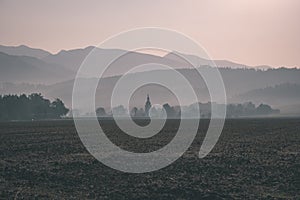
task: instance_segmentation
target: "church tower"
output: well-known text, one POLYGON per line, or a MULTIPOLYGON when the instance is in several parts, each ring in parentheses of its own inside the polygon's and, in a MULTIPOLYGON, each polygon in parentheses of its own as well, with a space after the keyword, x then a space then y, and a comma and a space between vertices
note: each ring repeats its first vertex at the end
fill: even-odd
POLYGON ((146 117, 149 117, 149 111, 152 105, 151 104, 149 95, 148 93, 147 98, 145 105, 145 111, 146 117))

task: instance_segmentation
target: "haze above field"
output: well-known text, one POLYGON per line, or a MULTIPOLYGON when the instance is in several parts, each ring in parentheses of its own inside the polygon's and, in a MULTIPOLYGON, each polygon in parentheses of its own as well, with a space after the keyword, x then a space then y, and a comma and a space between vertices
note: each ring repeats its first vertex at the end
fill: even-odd
MULTIPOLYGON (((48 98, 61 98, 70 109, 73 84, 76 72, 84 59, 94 47, 90 46, 83 49, 76 49, 67 51, 63 50, 56 54, 51 53, 41 49, 34 49, 23 45, 18 47, 0 46, 0 94, 15 94, 40 92, 48 98)), ((191 55, 185 55, 200 67, 208 71, 212 69, 213 62, 217 65, 223 78, 229 102, 236 103, 251 101, 256 104, 264 103, 269 104, 275 108, 279 108, 284 113, 290 113, 295 114, 300 113, 299 107, 300 95, 300 69, 294 68, 295 69, 283 68, 275 69, 270 66, 249 66, 225 60, 217 60, 213 61, 204 59, 191 55)), ((124 50, 112 49, 96 49, 97 56, 101 59, 109 59, 116 54, 125 53, 125 56, 114 62, 105 74, 105 78, 101 81, 102 88, 98 88, 96 96, 98 100, 97 106, 109 107, 109 97, 112 91, 114 85, 123 73, 127 72, 132 66, 136 66, 140 64, 152 63, 164 64, 173 67, 189 79, 192 83, 199 99, 203 102, 211 101, 205 84, 201 76, 199 76, 192 67, 175 54, 171 53, 167 54, 162 57, 138 52, 128 52, 124 50)), ((143 106, 147 92, 150 93, 153 103, 158 103, 162 104, 168 102, 172 105, 177 105, 173 95, 168 91, 162 88, 155 86, 145 86, 136 92, 132 100, 132 104, 139 106, 143 106)), ((131 74, 132 78, 145 78, 157 74, 163 78, 168 77, 170 72, 167 70, 157 70, 155 64, 152 64, 149 69, 137 73, 131 74)), ((95 74, 92 72, 83 77, 87 83, 93 83, 96 79, 95 74)), ((178 88, 182 87, 175 82, 174 85, 178 88)), ((194 102, 185 102, 189 104, 194 102)))

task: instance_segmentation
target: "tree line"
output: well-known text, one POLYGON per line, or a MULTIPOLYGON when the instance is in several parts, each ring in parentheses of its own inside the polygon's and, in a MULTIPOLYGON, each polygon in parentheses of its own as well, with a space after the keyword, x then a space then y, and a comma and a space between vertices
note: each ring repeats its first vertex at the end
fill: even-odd
POLYGON ((16 95, 3 95, 5 96, 0 95, 0 121, 15 120, 25 120, 48 119, 58 119, 65 115, 70 111, 66 108, 64 104, 60 99, 56 99, 52 102, 49 100, 44 98, 40 93, 34 93, 27 96, 26 94, 16 95))
MULTIPOLYGON (((214 103, 209 102, 205 103, 200 103, 195 103, 188 106, 171 106, 167 103, 160 108, 152 107, 150 111, 150 116, 160 118, 164 116, 170 118, 180 118, 182 111, 186 117, 193 118, 200 115, 203 118, 211 118, 211 108, 212 104, 215 104, 217 111, 225 106, 227 111, 226 113, 226 117, 231 118, 245 117, 256 116, 261 116, 275 114, 279 114, 281 110, 274 109, 269 105, 265 104, 261 104, 257 106, 251 102, 246 102, 242 104, 241 103, 235 104, 230 104, 226 105, 214 103), (195 108, 198 106, 199 110, 195 108)), ((99 107, 96 111, 97 117, 112 117, 112 113, 114 113, 114 116, 124 116, 129 111, 122 105, 120 105, 111 109, 113 110, 107 113, 103 107, 99 107)), ((146 111, 142 108, 133 107, 129 113, 131 117, 147 117, 146 111)))

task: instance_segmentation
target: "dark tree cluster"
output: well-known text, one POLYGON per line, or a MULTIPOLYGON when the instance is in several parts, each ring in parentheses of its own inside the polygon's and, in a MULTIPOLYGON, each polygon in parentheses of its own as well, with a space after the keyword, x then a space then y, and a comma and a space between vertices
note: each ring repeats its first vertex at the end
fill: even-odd
POLYGON ((246 102, 248 103, 240 104, 229 104, 227 107, 227 116, 230 117, 250 116, 257 115, 264 115, 277 114, 281 112, 277 109, 272 109, 272 107, 266 104, 260 104, 260 105, 256 107, 252 102, 246 102))
POLYGON ((64 104, 60 99, 56 99, 52 102, 49 100, 44 98, 41 94, 34 93, 27 96, 27 95, 23 94, 19 96, 17 95, 8 95, 0 96, 0 121, 13 120, 23 120, 44 119, 58 119, 67 114, 69 110, 66 108, 64 104))

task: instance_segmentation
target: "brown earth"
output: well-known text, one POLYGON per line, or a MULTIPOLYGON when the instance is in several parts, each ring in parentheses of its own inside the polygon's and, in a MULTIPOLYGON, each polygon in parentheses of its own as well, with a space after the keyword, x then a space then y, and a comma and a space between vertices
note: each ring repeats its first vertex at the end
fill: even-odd
MULTIPOLYGON (((192 199, 300 199, 300 119, 233 119, 226 121, 223 132, 216 146, 208 156, 202 159, 197 157, 203 136, 208 124, 206 120, 200 123, 199 133, 188 151, 177 161, 165 168, 158 171, 142 174, 132 174, 120 172, 105 166, 88 153, 79 139, 72 121, 8 122, 0 123, 0 199, 32 199, 36 198, 65 199, 192 199)), ((171 140, 175 133, 178 122, 170 119, 161 133, 147 140, 140 140, 131 138, 120 131, 112 121, 105 121, 101 122, 111 140, 125 149, 140 152, 147 152, 160 148, 171 140)))

